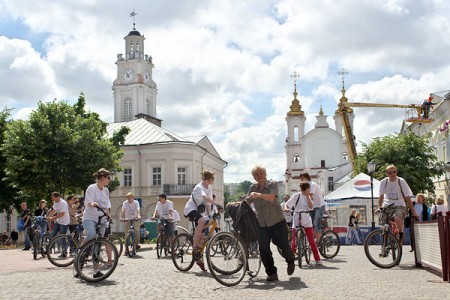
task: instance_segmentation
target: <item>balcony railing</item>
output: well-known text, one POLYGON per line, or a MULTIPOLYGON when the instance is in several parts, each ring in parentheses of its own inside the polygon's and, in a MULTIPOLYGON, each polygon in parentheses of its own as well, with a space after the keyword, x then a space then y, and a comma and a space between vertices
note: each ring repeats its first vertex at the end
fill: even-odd
POLYGON ((164 194, 169 195, 189 195, 192 193, 193 189, 195 186, 195 184, 186 184, 182 185, 172 184, 164 184, 163 186, 163 190, 164 194))

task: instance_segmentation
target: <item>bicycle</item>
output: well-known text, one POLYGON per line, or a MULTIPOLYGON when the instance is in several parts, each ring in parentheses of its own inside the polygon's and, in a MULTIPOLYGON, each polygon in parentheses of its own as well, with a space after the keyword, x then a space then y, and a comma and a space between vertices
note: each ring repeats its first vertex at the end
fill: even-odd
POLYGON ((161 223, 162 223, 160 226, 160 230, 157 237, 156 246, 156 251, 158 259, 162 257, 162 254, 164 250, 164 256, 166 256, 169 254, 171 247, 169 240, 169 236, 167 233, 168 231, 169 221, 165 219, 160 219, 161 223))
POLYGON ((119 257, 122 255, 124 246, 123 243, 123 242, 120 236, 116 234, 111 233, 110 234, 112 221, 111 220, 108 224, 108 226, 107 230, 108 234, 105 235, 108 240, 112 243, 113 243, 116 248, 118 251, 119 257))
POLYGON ((402 245, 396 237, 391 231, 392 226, 389 221, 391 219, 386 209, 394 204, 392 204, 379 208, 380 219, 382 224, 381 228, 370 232, 364 241, 364 250, 367 257, 371 263, 380 268, 392 268, 400 263, 402 256, 402 245))
POLYGON ((83 230, 78 227, 72 234, 60 234, 51 239, 47 246, 46 251, 47 257, 50 262, 54 265, 60 267, 66 267, 74 263, 75 252, 79 245, 79 241, 76 235, 77 230, 83 230))
POLYGON ((105 211, 101 208, 97 207, 104 215, 99 216, 96 226, 96 237, 93 239, 88 241, 78 249, 77 253, 74 260, 74 276, 79 278, 87 282, 99 282, 109 277, 114 271, 117 266, 119 257, 118 251, 114 244, 106 238, 102 237, 100 233, 101 223, 102 218, 106 217, 109 221, 109 217, 105 211))
POLYGON ((327 259, 331 259, 335 257, 339 253, 340 247, 340 239, 338 234, 333 230, 332 226, 328 227, 326 219, 330 217, 324 217, 321 228, 322 233, 321 234, 318 245, 319 252, 323 257, 327 259))
POLYGON ((32 237, 33 255, 33 259, 37 261, 38 253, 40 252, 42 256, 42 257, 46 257, 46 249, 48 242, 48 236, 47 232, 43 233, 40 231, 42 230, 41 223, 46 220, 46 218, 41 216, 35 216, 32 220, 32 237))
POLYGON ((125 248, 125 253, 129 258, 136 256, 136 252, 137 250, 135 241, 134 222, 138 220, 139 219, 123 219, 122 221, 126 222, 128 221, 130 222, 130 226, 125 239, 125 244, 126 250, 125 248))

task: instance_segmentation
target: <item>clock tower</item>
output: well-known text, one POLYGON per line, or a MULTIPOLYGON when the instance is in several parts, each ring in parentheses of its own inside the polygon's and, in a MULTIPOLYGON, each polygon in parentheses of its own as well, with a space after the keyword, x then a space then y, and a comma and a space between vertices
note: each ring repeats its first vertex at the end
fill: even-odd
POLYGON ((152 62, 152 57, 146 54, 144 50, 144 43, 145 37, 137 31, 133 22, 133 30, 129 32, 127 36, 124 37, 125 41, 125 56, 118 54, 116 63, 117 67, 117 76, 113 83, 114 111, 114 122, 124 122, 131 121, 137 118, 136 115, 141 114, 156 118, 156 103, 157 87, 152 77, 152 70, 154 66, 152 62))

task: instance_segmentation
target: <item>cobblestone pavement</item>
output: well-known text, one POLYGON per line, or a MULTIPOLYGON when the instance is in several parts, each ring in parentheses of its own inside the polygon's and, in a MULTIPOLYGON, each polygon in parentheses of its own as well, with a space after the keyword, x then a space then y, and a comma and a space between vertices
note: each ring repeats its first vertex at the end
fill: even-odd
POLYGON ((196 299, 200 298, 207 299, 213 297, 217 299, 281 299, 286 298, 307 299, 347 299, 351 298, 374 299, 444 299, 450 295, 450 283, 444 283, 440 277, 424 269, 414 267, 414 258, 406 245, 401 265, 391 269, 380 269, 372 265, 365 256, 363 246, 343 246, 335 259, 323 261, 323 266, 315 267, 296 268, 295 272, 291 277, 286 274, 286 264, 275 250, 274 255, 280 281, 276 283, 266 283, 264 268, 252 282, 247 276, 238 286, 232 287, 221 286, 208 272, 203 272, 195 265, 189 272, 183 273, 175 269, 170 258, 157 259, 155 251, 145 245, 137 258, 121 257, 116 271, 105 281, 95 284, 87 284, 73 277, 72 267, 62 268, 55 267, 43 258, 33 261, 31 252, 18 250, 0 250, 0 285, 0 299, 164 299, 196 299), (45 282, 50 284, 45 287, 45 282))

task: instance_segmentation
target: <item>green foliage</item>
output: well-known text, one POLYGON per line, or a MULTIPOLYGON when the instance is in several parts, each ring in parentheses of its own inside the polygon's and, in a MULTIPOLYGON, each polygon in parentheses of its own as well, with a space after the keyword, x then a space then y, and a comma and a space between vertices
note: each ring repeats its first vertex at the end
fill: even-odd
POLYGON ((32 112, 28 121, 19 120, 13 121, 8 124, 2 151, 6 157, 5 169, 7 178, 22 192, 22 197, 35 205, 39 199, 48 198, 52 191, 58 191, 66 195, 73 193, 82 193, 88 185, 94 181, 92 174, 100 168, 105 168, 113 172, 120 170, 120 160, 123 154, 116 141, 125 140, 120 134, 125 134, 129 131, 123 130, 110 140, 106 135, 107 124, 100 119, 98 114, 85 112, 85 95, 81 94, 76 104, 72 106, 63 101, 54 101, 50 103, 39 102, 37 110, 32 112))
POLYGON ((376 179, 380 180, 386 177, 385 171, 385 167, 390 164, 394 164, 398 170, 398 175, 406 180, 411 188, 414 194, 426 191, 433 193, 435 187, 431 178, 442 175, 442 164, 435 155, 432 147, 428 146, 427 142, 428 136, 420 137, 411 132, 407 134, 402 134, 390 135, 383 137, 374 138, 370 144, 362 143, 363 151, 358 156, 355 161, 355 170, 356 174, 362 172, 367 173, 367 164, 371 161, 376 161, 378 164, 377 168, 373 175, 376 179))
MULTIPOLYGON (((18 207, 20 203, 18 192, 9 181, 5 175, 4 167, 6 163, 6 157, 2 150, 0 153, 0 212, 4 212, 8 213, 8 214, 12 212, 12 207, 18 207)), ((3 144, 5 136, 8 119, 10 115, 10 109, 4 108, 0 113, 0 145, 3 144)))

